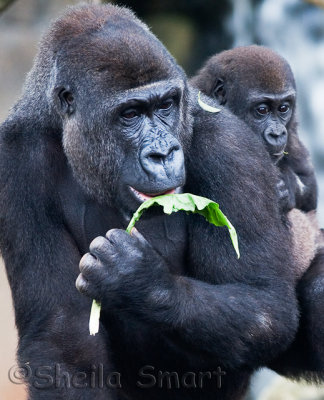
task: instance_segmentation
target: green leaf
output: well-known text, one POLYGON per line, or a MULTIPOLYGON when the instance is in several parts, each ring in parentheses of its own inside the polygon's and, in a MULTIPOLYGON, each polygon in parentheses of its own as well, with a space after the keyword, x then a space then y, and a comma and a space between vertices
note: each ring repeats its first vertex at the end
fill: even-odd
POLYGON ((126 230, 129 233, 141 216, 145 210, 155 205, 162 206, 165 214, 171 214, 172 212, 183 211, 197 213, 205 217, 207 221, 216 226, 227 226, 233 245, 238 257, 240 257, 236 230, 219 208, 219 204, 212 201, 204 197, 197 196, 189 193, 185 193, 181 194, 171 194, 154 197, 144 202, 134 214, 126 230))
POLYGON ((199 90, 198 95, 198 103, 203 110, 213 113, 217 113, 221 111, 221 109, 210 106, 201 100, 200 93, 201 93, 199 90))
POLYGON ((93 300, 91 309, 89 323, 89 327, 90 335, 94 335, 93 336, 99 331, 99 324, 101 307, 101 303, 95 300, 93 300))
MULTIPOLYGON (((134 214, 126 230, 126 232, 130 233, 135 224, 141 217, 145 210, 155 205, 162 206, 164 214, 170 214, 174 212, 182 211, 196 213, 204 216, 207 221, 216 226, 226 226, 229 231, 230 237, 238 258, 240 257, 237 234, 235 229, 227 218, 219 208, 219 204, 212 201, 204 197, 197 196, 189 193, 184 193, 182 194, 173 194, 157 196, 150 199, 141 204, 140 206, 134 214)), ((90 316, 89 326, 90 334, 95 335, 99 329, 99 324, 101 304, 95 300, 93 300, 90 316)))

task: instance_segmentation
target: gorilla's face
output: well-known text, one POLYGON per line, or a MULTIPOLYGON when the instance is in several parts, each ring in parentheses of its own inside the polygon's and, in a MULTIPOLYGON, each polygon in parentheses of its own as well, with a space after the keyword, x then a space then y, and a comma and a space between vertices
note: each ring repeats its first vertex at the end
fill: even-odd
MULTIPOLYGON (((60 35, 52 52, 55 62, 48 80, 55 99, 55 107, 63 124, 63 144, 64 150, 75 176, 88 194, 98 202, 114 206, 129 214, 135 210, 141 202, 150 197, 176 191, 185 183, 184 159, 182 145, 186 146, 191 133, 190 114, 188 110, 188 90, 185 74, 165 48, 150 32, 147 27, 135 19, 129 11, 121 12, 106 6, 107 16, 96 21, 88 33, 80 26, 69 35, 60 35)), ((65 24, 68 32, 78 18, 73 15, 65 24)))
POLYGON ((292 71, 286 60, 272 50, 261 46, 252 45, 239 47, 221 52, 208 60, 206 64, 191 81, 195 87, 202 91, 207 95, 215 98, 220 103, 249 125, 253 132, 260 137, 275 164, 282 158, 289 140, 291 122, 294 120, 296 97, 296 85, 292 71))
POLYGON ((229 102, 229 106, 237 115, 241 115, 242 118, 263 141, 274 162, 278 162, 283 157, 288 141, 288 126, 294 113, 296 93, 293 86, 289 86, 280 92, 270 93, 263 89, 251 89, 246 91, 245 96, 246 98, 244 106, 239 110, 238 104, 233 101, 229 102))
POLYGON ((184 159, 181 140, 182 121, 181 114, 184 91, 184 83, 179 79, 166 80, 127 90, 104 93, 104 85, 96 87, 95 83, 88 85, 87 91, 62 89, 59 94, 61 107, 65 114, 63 121, 63 143, 66 154, 76 177, 87 192, 94 198, 103 203, 113 204, 127 213, 131 213, 144 201, 151 197, 163 194, 177 192, 185 182, 184 159))
POLYGON ((294 114, 295 109, 296 95, 293 78, 287 77, 282 83, 283 89, 279 90, 276 88, 272 91, 264 87, 255 79, 254 86, 247 87, 243 84, 235 82, 227 86, 224 80, 218 80, 212 95, 217 99, 220 104, 224 105, 228 108, 236 115, 243 119, 263 141, 270 155, 274 162, 278 162, 283 157, 288 141, 288 126, 294 114))

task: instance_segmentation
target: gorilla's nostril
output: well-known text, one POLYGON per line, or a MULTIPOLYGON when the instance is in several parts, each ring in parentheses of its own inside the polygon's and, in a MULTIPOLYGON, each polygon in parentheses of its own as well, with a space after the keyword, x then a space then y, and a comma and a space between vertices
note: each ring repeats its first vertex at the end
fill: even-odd
POLYGON ((170 148, 166 158, 170 158, 170 160, 172 156, 173 158, 174 153, 180 150, 180 146, 176 145, 170 148))
POLYGON ((286 132, 282 131, 284 132, 272 132, 267 135, 267 137, 268 141, 275 142, 280 142, 284 140, 286 132))
POLYGON ((276 133, 270 133, 269 136, 271 139, 276 140, 280 137, 280 135, 276 133))
POLYGON ((140 164, 144 171, 152 177, 162 179, 161 177, 165 175, 169 180, 171 176, 175 176, 178 174, 183 174, 184 162, 182 149, 178 140, 170 135, 160 140, 160 138, 148 145, 144 145, 140 153, 139 158, 140 164))
POLYGON ((172 153, 172 152, 180 150, 180 146, 178 145, 176 145, 171 148, 170 153, 172 153))
POLYGON ((157 163, 162 163, 164 161, 165 157, 164 155, 158 154, 151 154, 153 155, 149 155, 149 158, 152 162, 157 163))
POLYGON ((158 152, 154 152, 150 154, 148 154, 148 159, 156 163, 162 163, 171 157, 175 151, 180 150, 180 147, 178 146, 174 146, 167 149, 164 151, 158 152))

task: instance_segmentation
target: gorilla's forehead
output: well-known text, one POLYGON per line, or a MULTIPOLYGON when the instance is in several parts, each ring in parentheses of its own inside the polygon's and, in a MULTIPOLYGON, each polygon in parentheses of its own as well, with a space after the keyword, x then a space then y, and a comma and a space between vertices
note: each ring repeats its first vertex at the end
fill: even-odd
POLYGON ((94 83, 104 89, 115 92, 129 90, 137 91, 141 89, 154 86, 156 88, 167 85, 177 85, 183 88, 186 77, 175 63, 169 64, 157 58, 152 54, 149 61, 142 63, 134 57, 125 58, 121 61, 116 59, 116 55, 108 55, 103 59, 99 60, 94 56, 88 67, 82 66, 87 77, 87 79, 91 79, 94 83))
POLYGON ((273 50, 260 46, 253 45, 240 47, 225 51, 211 58, 208 63, 207 67, 212 76, 225 76, 226 80, 233 82, 235 86, 254 87, 262 88, 271 92, 285 90, 288 82, 292 87, 295 87, 294 77, 291 69, 287 61, 273 50))
POLYGON ((52 53, 62 67, 63 74, 74 77, 89 73, 106 81, 112 89, 117 88, 128 89, 148 84, 154 81, 163 80, 184 74, 173 58, 160 41, 149 31, 148 27, 141 22, 128 10, 108 5, 99 7, 84 7, 74 8, 54 24, 48 36, 44 38, 45 47, 50 43, 52 53))
POLYGON ((270 91, 268 92, 263 89, 265 88, 257 88, 251 89, 247 91, 247 97, 249 100, 249 102, 266 102, 271 100, 276 101, 276 100, 281 101, 290 100, 290 101, 294 100, 296 96, 296 92, 292 85, 287 84, 287 85, 277 91, 270 91))
POLYGON ((93 38, 88 42, 81 43, 69 54, 69 65, 77 70, 82 69, 83 73, 90 74, 93 78, 97 78, 108 83, 111 88, 117 87, 123 89, 135 88, 139 86, 147 85, 154 81, 164 80, 181 75, 181 71, 170 55, 164 53, 164 48, 161 49, 159 42, 155 47, 151 43, 141 42, 132 47, 133 38, 124 37, 120 39, 103 36, 105 37, 93 38))
POLYGON ((148 84, 135 87, 127 90, 114 93, 114 98, 112 102, 110 98, 109 100, 110 105, 115 106, 134 100, 139 102, 146 101, 150 101, 159 100, 163 99, 167 97, 172 97, 176 95, 181 96, 185 86, 184 81, 180 79, 169 79, 153 82, 148 84))

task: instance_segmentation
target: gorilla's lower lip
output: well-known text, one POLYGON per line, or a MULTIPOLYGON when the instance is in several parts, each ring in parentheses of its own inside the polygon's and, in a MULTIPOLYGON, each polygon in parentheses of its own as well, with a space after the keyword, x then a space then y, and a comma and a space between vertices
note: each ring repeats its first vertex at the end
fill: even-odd
POLYGON ((147 200, 151 199, 158 196, 170 194, 179 193, 181 189, 180 187, 170 189, 162 192, 154 193, 144 193, 140 192, 133 188, 134 187, 129 186, 132 192, 139 201, 143 202, 147 200))
POLYGON ((285 155, 285 146, 282 150, 275 152, 277 153, 272 153, 272 157, 280 158, 283 157, 284 153, 285 155))
POLYGON ((279 157, 283 155, 286 147, 285 145, 283 146, 278 146, 272 147, 272 153, 271 151, 272 156, 277 157, 279 157))
POLYGON ((271 154, 274 156, 278 157, 283 155, 284 154, 284 150, 281 151, 276 153, 271 154))

